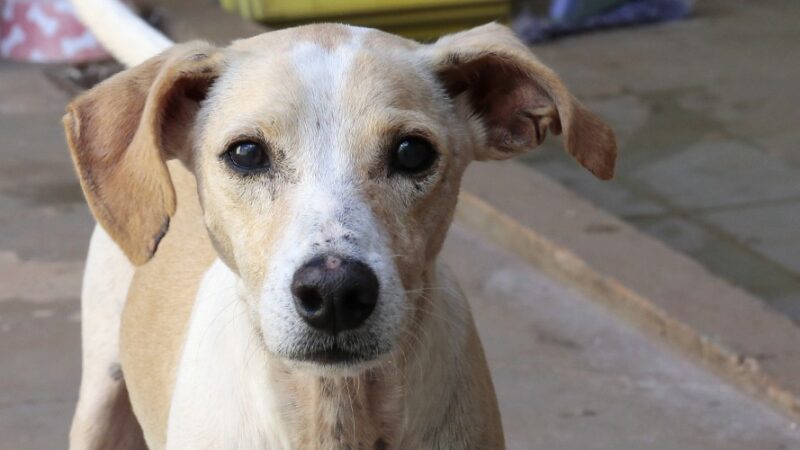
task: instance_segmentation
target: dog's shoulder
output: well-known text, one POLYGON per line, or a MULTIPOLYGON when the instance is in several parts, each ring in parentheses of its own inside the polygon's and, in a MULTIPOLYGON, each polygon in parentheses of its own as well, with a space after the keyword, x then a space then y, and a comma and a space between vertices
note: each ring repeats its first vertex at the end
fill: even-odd
POLYGON ((170 231, 161 242, 154 258, 136 270, 123 314, 120 351, 125 379, 136 414, 148 439, 160 439, 165 437, 166 427, 177 368, 189 318, 200 281, 216 256, 204 225, 194 177, 178 163, 170 163, 169 167, 178 199, 177 210, 170 223, 170 231))

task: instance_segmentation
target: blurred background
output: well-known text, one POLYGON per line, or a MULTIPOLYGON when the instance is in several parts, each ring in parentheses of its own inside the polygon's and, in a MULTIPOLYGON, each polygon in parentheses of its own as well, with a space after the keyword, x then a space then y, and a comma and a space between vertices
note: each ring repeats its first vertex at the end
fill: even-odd
MULTIPOLYGON (((422 41, 491 21, 509 24, 543 62, 556 70, 578 99, 606 120, 618 134, 620 157, 614 181, 598 182, 574 163, 555 138, 517 161, 469 173, 464 188, 471 197, 463 202, 445 254, 467 285, 494 373, 511 448, 674 449, 800 449, 800 330, 800 46, 800 2, 793 0, 413 0, 391 1, 367 0, 130 0, 126 4, 175 41, 201 37, 221 44, 270 29, 324 20, 379 28, 422 41), (484 259, 482 273, 465 262, 484 259), (500 225, 513 219, 519 229, 500 225)), ((64 143, 60 118, 70 98, 121 69, 81 24, 67 0, 1 0, 0 19, 0 449, 63 448, 80 376, 80 278, 93 221, 86 207, 64 143)))

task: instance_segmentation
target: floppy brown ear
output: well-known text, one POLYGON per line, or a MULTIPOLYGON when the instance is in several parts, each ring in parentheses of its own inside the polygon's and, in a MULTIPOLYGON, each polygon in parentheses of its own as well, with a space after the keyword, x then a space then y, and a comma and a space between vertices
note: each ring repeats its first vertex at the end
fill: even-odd
POLYGON ((608 126, 578 102, 569 92, 554 72, 540 62, 522 42, 506 27, 496 24, 488 24, 445 37, 425 48, 434 70, 453 99, 463 94, 468 95, 471 114, 480 118, 485 126, 486 136, 485 148, 479 149, 475 159, 505 159, 535 147, 542 142, 548 129, 557 135, 563 132, 565 149, 587 169, 602 180, 613 177, 617 149, 614 133, 608 126))
POLYGON ((196 42, 175 46, 137 66, 113 76, 77 98, 69 106, 63 120, 68 144, 88 203, 96 219, 122 249, 134 265, 143 264, 151 258, 169 226, 169 220, 176 207, 175 194, 165 161, 172 158, 189 159, 188 134, 200 102, 219 73, 221 56, 218 50, 208 44, 196 42))

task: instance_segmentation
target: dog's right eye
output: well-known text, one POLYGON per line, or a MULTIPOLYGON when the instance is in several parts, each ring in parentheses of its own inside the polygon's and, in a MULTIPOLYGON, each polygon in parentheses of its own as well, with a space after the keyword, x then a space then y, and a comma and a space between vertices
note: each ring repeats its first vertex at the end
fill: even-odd
POLYGON ((240 171, 249 172, 265 170, 270 167, 270 159, 266 149, 263 144, 252 141, 240 141, 231 145, 226 152, 225 157, 233 168, 240 171))

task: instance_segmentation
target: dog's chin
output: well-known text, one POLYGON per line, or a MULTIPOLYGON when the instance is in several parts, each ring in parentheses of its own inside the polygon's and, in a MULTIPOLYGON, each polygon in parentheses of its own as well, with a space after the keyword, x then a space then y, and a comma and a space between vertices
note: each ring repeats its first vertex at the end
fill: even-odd
POLYGON ((301 346, 302 350, 283 352, 279 355, 289 366, 298 370, 319 376, 325 376, 348 377, 355 376, 365 371, 380 365, 389 353, 389 349, 384 349, 373 346, 363 347, 342 345, 335 341, 322 344, 316 342, 301 346))

